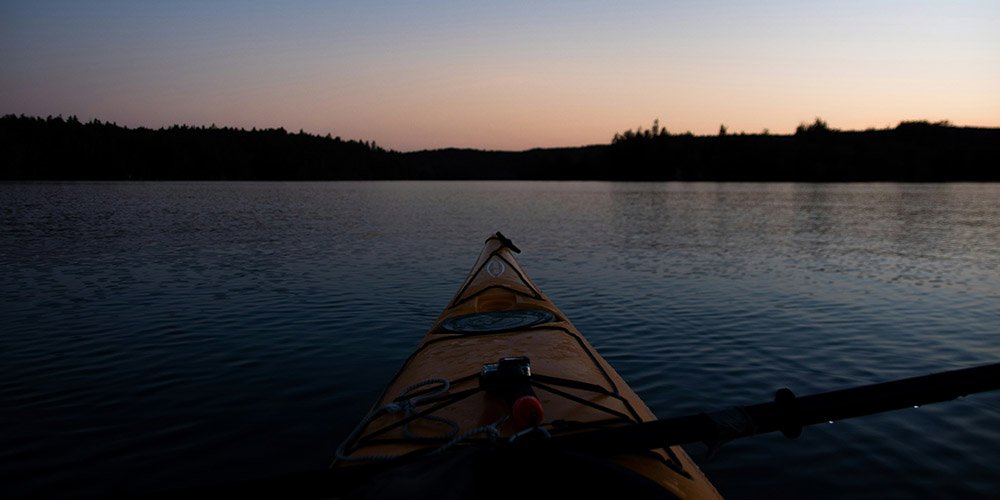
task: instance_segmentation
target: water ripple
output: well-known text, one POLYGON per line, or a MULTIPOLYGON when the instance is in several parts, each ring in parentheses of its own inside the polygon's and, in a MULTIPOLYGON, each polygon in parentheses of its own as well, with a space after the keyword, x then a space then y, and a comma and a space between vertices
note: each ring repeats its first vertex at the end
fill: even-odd
MULTIPOLYGON (((322 467, 456 290, 487 234, 501 229, 525 248, 520 262, 659 415, 670 416, 768 400, 779 386, 803 394, 991 362, 1000 358, 1000 185, 893 185, 514 183, 88 183, 0 184, 0 394, 0 480, 9 497, 106 497, 322 467)), ((729 443, 711 460, 696 446, 690 450, 723 493, 732 498, 991 497, 1000 487, 1000 395, 987 394, 939 405, 810 428, 795 442, 773 435, 729 443)))

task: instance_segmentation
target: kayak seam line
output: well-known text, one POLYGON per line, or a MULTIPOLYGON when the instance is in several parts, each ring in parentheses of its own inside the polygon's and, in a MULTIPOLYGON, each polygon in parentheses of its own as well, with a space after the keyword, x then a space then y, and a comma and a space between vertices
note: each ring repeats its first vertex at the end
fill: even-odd
MULTIPOLYGON (((616 395, 620 395, 620 391, 592 350, 588 348, 589 342, 585 341, 581 333, 574 333, 563 325, 552 325, 552 328, 560 330, 566 333, 576 340, 591 359, 594 364, 600 371, 607 381, 616 395)), ((670 456, 671 468, 675 467, 686 476, 690 477, 684 469, 682 464, 679 458, 673 450, 669 448, 664 448, 665 452, 670 456)), ((631 403, 626 399, 621 399, 624 405, 637 421, 643 421, 631 403)), ((564 323, 570 323, 567 319, 564 323)))

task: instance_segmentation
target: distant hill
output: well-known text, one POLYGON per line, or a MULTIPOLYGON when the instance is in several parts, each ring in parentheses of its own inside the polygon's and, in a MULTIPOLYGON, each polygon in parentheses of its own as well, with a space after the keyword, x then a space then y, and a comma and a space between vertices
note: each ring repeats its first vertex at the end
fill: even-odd
POLYGON ((1000 129, 956 127, 944 122, 902 122, 896 128, 864 131, 836 131, 821 121, 799 127, 794 135, 726 134, 724 128, 716 136, 673 135, 657 127, 618 134, 610 144, 568 148, 535 149, 519 152, 445 149, 404 153, 388 151, 370 142, 294 133, 280 129, 248 130, 228 128, 176 126, 162 129, 128 128, 98 121, 82 123, 74 117, 38 118, 9 115, 0 118, 0 180, 71 180, 106 179, 165 180, 176 179, 211 180, 471 179, 698 181, 895 181, 918 182, 959 181, 1000 181, 1000 129))
POLYGON ((351 179, 391 178, 400 174, 395 170, 398 155, 390 153, 371 143, 287 132, 283 129, 246 130, 229 128, 177 126, 155 130, 144 128, 132 129, 100 121, 82 123, 75 118, 50 117, 46 119, 8 115, 0 118, 0 148, 4 158, 0 173, 0 179, 16 180, 99 180, 122 179, 149 180, 226 180, 351 179))

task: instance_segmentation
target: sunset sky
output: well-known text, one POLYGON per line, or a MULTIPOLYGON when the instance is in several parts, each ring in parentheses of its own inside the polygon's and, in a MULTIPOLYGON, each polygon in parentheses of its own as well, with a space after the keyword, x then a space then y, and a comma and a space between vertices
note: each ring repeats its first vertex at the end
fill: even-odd
POLYGON ((822 116, 833 128, 856 129, 891 126, 908 119, 950 120, 959 125, 1000 126, 1000 1, 739 2, 735 1, 550 2, 326 1, 0 1, 0 114, 67 115, 156 128, 177 123, 245 127, 275 127, 368 140, 401 151, 452 146, 504 150, 606 143, 618 131, 648 125, 657 117, 672 132, 716 133, 722 123, 732 131, 789 133, 801 122, 822 116))

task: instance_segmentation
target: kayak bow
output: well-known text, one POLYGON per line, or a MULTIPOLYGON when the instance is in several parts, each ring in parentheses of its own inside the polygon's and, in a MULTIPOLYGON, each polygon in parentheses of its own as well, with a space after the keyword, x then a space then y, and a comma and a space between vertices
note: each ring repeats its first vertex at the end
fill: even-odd
MULTIPOLYGON (((368 466, 423 475, 423 479, 406 482, 409 487, 433 480, 416 464, 431 463, 440 468, 446 455, 459 456, 466 465, 477 456, 494 471, 510 462, 518 462, 519 474, 532 474, 525 469, 560 468, 574 481, 605 473, 627 482, 644 482, 662 496, 685 498, 720 498, 716 490, 680 446, 610 456, 546 455, 544 460, 520 447, 508 444, 630 426, 657 420, 647 406, 533 282, 513 257, 519 250, 500 233, 490 237, 466 280, 370 411, 338 450, 333 472, 363 471, 368 466)), ((475 476, 481 478, 485 472, 477 470, 475 476)), ((599 478, 591 478, 595 484, 603 484, 599 478)))

